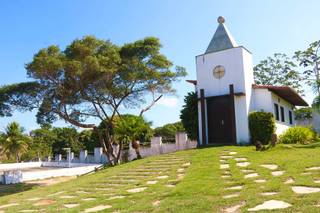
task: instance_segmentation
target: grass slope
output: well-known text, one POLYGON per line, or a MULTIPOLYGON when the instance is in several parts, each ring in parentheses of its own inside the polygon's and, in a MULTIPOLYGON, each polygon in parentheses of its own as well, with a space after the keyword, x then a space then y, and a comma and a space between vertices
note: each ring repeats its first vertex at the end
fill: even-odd
POLYGON ((315 206, 320 204, 320 193, 301 195, 296 194, 291 190, 291 185, 306 186, 320 186, 313 181, 320 178, 320 171, 314 171, 310 174, 302 175, 307 167, 320 166, 320 148, 299 148, 287 146, 280 146, 264 152, 257 152, 251 147, 242 147, 228 146, 184 151, 162 156, 148 158, 104 170, 94 174, 81 177, 71 181, 48 187, 40 187, 24 192, 6 196, 0 197, 0 211, 11 212, 18 212, 22 210, 40 210, 45 209, 46 212, 77 212, 101 205, 109 205, 113 208, 103 210, 107 212, 221 212, 224 208, 245 202, 241 209, 244 213, 248 209, 272 199, 285 201, 293 205, 289 208, 279 212, 320 212, 320 208, 315 206), (251 164, 245 168, 238 168, 234 159, 227 159, 230 166, 231 178, 227 179, 220 178, 223 172, 220 168, 220 157, 224 150, 237 152, 236 157, 246 157, 251 164), (266 183, 256 183, 251 179, 244 179, 244 174, 240 169, 251 169, 260 174, 260 178, 267 179, 266 183), (277 164, 280 170, 286 171, 283 175, 278 177, 273 177, 270 170, 259 166, 263 164, 277 164), (225 199, 221 198, 233 192, 225 189, 229 186, 243 185, 239 197, 225 199), (147 187, 144 192, 134 193, 129 193, 127 189, 147 187), (262 192, 277 192, 279 194, 267 197, 261 195, 262 192), (184 171, 177 171, 187 162, 192 162, 189 167, 185 166, 184 171), (283 184, 290 177, 296 181, 292 184, 283 184), (151 180, 158 180, 158 184, 150 185, 145 183, 151 180), (69 209, 64 206, 66 204, 81 204, 69 209), (1 206, 14 203, 20 204, 15 206, 3 207, 1 206), (40 203, 41 201, 49 205, 34 206, 40 203), (158 179, 157 176, 169 176, 164 179, 158 179), (84 201, 85 198, 95 198, 95 200, 84 201), (68 198, 61 198, 61 196, 75 196, 68 198), (121 199, 114 196, 126 196, 121 199), (31 198, 39 199, 41 200, 27 200, 31 198), (44 202, 49 200, 52 205, 44 202))

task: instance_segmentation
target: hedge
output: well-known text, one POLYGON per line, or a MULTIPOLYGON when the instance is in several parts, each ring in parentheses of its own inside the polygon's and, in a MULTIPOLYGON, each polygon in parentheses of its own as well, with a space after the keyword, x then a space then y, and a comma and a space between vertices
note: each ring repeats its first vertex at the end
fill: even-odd
POLYGON ((260 112, 251 112, 249 115, 249 126, 252 144, 253 143, 257 142, 255 141, 260 141, 261 143, 265 145, 269 143, 271 139, 272 136, 275 132, 276 127, 275 126, 275 122, 273 114, 268 112, 258 111, 260 112))

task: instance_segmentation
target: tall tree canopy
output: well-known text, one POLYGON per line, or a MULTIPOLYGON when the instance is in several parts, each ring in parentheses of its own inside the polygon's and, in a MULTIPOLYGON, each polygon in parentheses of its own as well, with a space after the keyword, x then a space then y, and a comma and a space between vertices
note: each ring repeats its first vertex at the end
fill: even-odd
POLYGON ((279 53, 275 53, 272 57, 267 57, 267 59, 263 60, 258 64, 254 67, 254 78, 256 84, 268 85, 283 86, 289 86, 297 90, 300 94, 304 92, 300 81, 301 79, 297 66, 287 55, 279 53))
POLYGON ((99 136, 99 141, 112 164, 118 163, 117 154, 115 154, 112 145, 115 141, 109 131, 113 125, 114 117, 121 114, 121 109, 130 108, 139 108, 146 103, 146 97, 150 94, 153 99, 148 107, 141 110, 141 114, 147 110, 164 94, 173 92, 172 83, 187 74, 182 67, 176 67, 175 71, 171 70, 173 65, 160 51, 161 45, 157 38, 150 37, 120 46, 115 45, 109 41, 101 40, 91 36, 87 36, 82 39, 75 40, 63 50, 54 45, 40 50, 26 66, 28 77, 35 80, 31 82, 7 86, 0 89, 0 115, 10 115, 14 109, 25 110, 38 109, 37 118, 38 123, 51 123, 58 119, 62 119, 78 127, 94 130, 99 136), (100 131, 95 123, 90 122, 88 118, 95 118, 105 123, 105 131, 100 131))
POLYGON ((294 57, 300 64, 304 68, 303 73, 303 79, 307 82, 309 86, 311 86, 316 96, 313 103, 313 107, 319 110, 320 112, 320 40, 319 40, 310 44, 308 48, 307 49, 303 51, 299 51, 295 52, 295 56, 294 57))

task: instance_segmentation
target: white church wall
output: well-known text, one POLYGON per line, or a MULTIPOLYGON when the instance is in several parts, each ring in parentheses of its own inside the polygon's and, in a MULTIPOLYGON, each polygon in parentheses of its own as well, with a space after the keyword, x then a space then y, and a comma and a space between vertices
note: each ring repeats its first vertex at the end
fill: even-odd
MULTIPOLYGON (((276 122, 276 134, 279 135, 289 128, 295 125, 294 114, 294 106, 282 98, 273 93, 272 94, 272 105, 271 105, 273 108, 275 103, 279 105, 279 118, 280 116, 279 122, 277 119, 276 122), (281 120, 281 114, 280 109, 281 105, 284 109, 284 116, 285 120, 283 123, 281 120), (293 123, 291 124, 290 125, 289 118, 289 109, 292 113, 292 119, 293 123)), ((274 114, 274 109, 273 112, 274 114)))
POLYGON ((235 97, 235 104, 236 130, 237 142, 238 144, 242 144, 249 143, 250 141, 249 131, 248 122, 247 106, 246 101, 246 96, 242 96, 238 97, 235 97))
POLYGON ((273 113, 273 109, 272 96, 270 91, 266 89, 254 89, 253 92, 253 105, 250 111, 262 111, 269 112, 273 113))
POLYGON ((215 96, 229 94, 229 85, 233 83, 235 92, 245 92, 245 82, 243 73, 244 69, 242 61, 243 61, 243 54, 244 48, 239 47, 221 51, 198 56, 196 57, 197 73, 197 80, 198 84, 197 86, 198 90, 198 94, 200 94, 200 89, 205 89, 205 97, 211 96, 215 96), (226 71, 224 77, 220 79, 215 79, 213 75, 213 69, 219 65, 224 66, 226 71))
POLYGON ((293 110, 294 106, 282 98, 271 92, 267 89, 254 89, 253 94, 254 99, 253 106, 251 111, 261 111, 270 112, 274 114, 275 117, 274 106, 276 102, 279 106, 279 115, 280 119, 276 121, 276 134, 279 135, 284 132, 284 131, 290 127, 295 125, 294 114, 293 110), (285 122, 281 122, 281 117, 280 106, 284 107, 284 112, 285 122), (289 119, 289 109, 292 113, 293 122, 294 123, 290 124, 289 119))

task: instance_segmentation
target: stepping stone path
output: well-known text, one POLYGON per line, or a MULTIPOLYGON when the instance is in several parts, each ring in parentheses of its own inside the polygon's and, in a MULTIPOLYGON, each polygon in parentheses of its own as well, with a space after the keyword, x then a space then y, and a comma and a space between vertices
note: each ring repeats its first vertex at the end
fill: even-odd
POLYGON ((245 205, 245 202, 240 202, 242 203, 232 206, 222 209, 222 211, 220 212, 225 213, 235 213, 240 212, 240 208, 245 205))
POLYGON ((84 211, 85 213, 96 212, 111 208, 113 207, 109 205, 100 205, 92 208, 89 208, 84 211))
POLYGON ((45 200, 41 200, 33 204, 35 206, 45 206, 54 204, 56 201, 47 199, 43 199, 45 200))
POLYGON ((220 169, 229 169, 229 164, 221 164, 220 167, 220 169))
POLYGON ((274 164, 263 164, 259 166, 266 168, 270 170, 276 170, 278 167, 278 165, 274 164))
POLYGON ((224 199, 228 199, 238 197, 240 196, 240 193, 235 193, 231 194, 223 196, 224 199))
POLYGON ((75 196, 60 196, 61 199, 68 199, 75 198, 75 196))
POLYGON ((9 204, 2 205, 1 204, 0 209, 7 208, 12 206, 16 206, 20 204, 16 203, 11 203, 9 204))
MULTIPOLYGON (((108 202, 114 202, 113 200, 129 197, 127 201, 133 204, 138 203, 130 199, 131 194, 142 192, 149 188, 152 188, 155 183, 163 186, 167 193, 174 188, 185 175, 189 166, 191 166, 191 162, 185 160, 191 156, 174 156, 175 154, 161 155, 157 160, 151 160, 139 165, 133 169, 123 169, 106 179, 102 178, 88 182, 84 185, 80 184, 76 189, 72 188, 63 188, 63 190, 49 193, 43 197, 27 197, 23 200, 28 204, 19 204, 22 206, 11 210, 10 208, 20 203, 11 203, 0 206, 0 213, 2 213, 2 209, 8 212, 45 212, 49 206, 59 212, 69 211, 78 207, 85 203, 86 209, 81 212, 104 212, 113 207, 108 202), (105 200, 98 203, 89 201, 97 201, 96 197, 89 197, 92 192, 101 198, 105 197, 105 200), (34 209, 28 209, 24 205, 39 207, 34 209), (175 177, 176 175, 176 179, 167 180, 166 179, 175 177), (126 196, 123 195, 123 191, 127 192, 126 196), (77 198, 77 201, 70 201, 77 198), (91 206, 95 204, 96 206, 91 206)), ((155 201, 155 206, 160 204, 160 201, 155 201)), ((114 213, 118 211, 114 209, 114 213)))
POLYGON ((95 198, 84 198, 80 200, 84 201, 93 201, 97 199, 95 198))
POLYGON ((259 176, 259 174, 257 173, 250 173, 244 176, 245 179, 250 178, 254 178, 259 176))
POLYGON ((305 171, 315 171, 320 170, 320 167, 310 167, 305 169, 307 170, 305 171))
POLYGON ((122 195, 118 196, 114 196, 109 198, 108 200, 121 199, 125 198, 125 196, 120 196, 122 195))
POLYGON ((240 162, 235 164, 239 167, 246 167, 250 165, 250 163, 248 162, 240 162))
POLYGON ((286 172, 284 171, 274 171, 270 173, 273 175, 271 176, 277 177, 282 175, 286 172))
POLYGON ((166 179, 170 176, 165 175, 163 176, 158 176, 157 179, 166 179))
POLYGON ((316 179, 315 181, 314 179, 314 183, 320 183, 320 179, 316 179))
POLYGON ((80 205, 78 204, 64 204, 64 207, 69 208, 74 208, 80 205))
POLYGON ((276 195, 279 193, 277 192, 264 192, 260 194, 263 196, 269 196, 276 195))
POLYGON ((241 172, 246 173, 252 173, 256 171, 248 169, 244 169, 242 170, 241 171, 241 172))
POLYGON ((291 184, 295 182, 293 178, 289 177, 291 178, 289 178, 283 183, 286 184, 291 184))
POLYGON ((143 191, 147 189, 147 187, 139 187, 141 188, 136 188, 127 190, 127 192, 132 193, 138 193, 143 191))
POLYGON ((242 158, 234 158, 235 161, 239 162, 243 161, 247 161, 247 158, 246 158, 240 157, 242 158))
POLYGON ((157 200, 158 201, 155 201, 151 204, 154 206, 158 206, 159 205, 161 201, 157 200))
POLYGON ((240 186, 235 186, 226 188, 226 190, 239 190, 243 189, 244 186, 242 185, 238 185, 240 186))
POLYGON ((256 183, 265 183, 267 181, 264 179, 257 179, 253 181, 256 183))
POLYGON ((232 156, 223 155, 219 157, 222 159, 230 159, 234 157, 232 156))
POLYGON ((229 155, 236 155, 238 153, 236 152, 229 152, 229 155))
POLYGON ((155 181, 147 181, 148 186, 149 185, 153 185, 157 183, 159 181, 153 180, 155 181))
POLYGON ((273 200, 268 200, 270 201, 265 201, 264 203, 257 206, 253 208, 248 209, 248 211, 254 211, 269 210, 280 209, 284 209, 292 206, 292 205, 283 201, 273 200))
POLYGON ((300 186, 293 186, 292 189, 295 193, 300 194, 307 194, 320 192, 320 188, 316 187, 312 187, 300 186))

